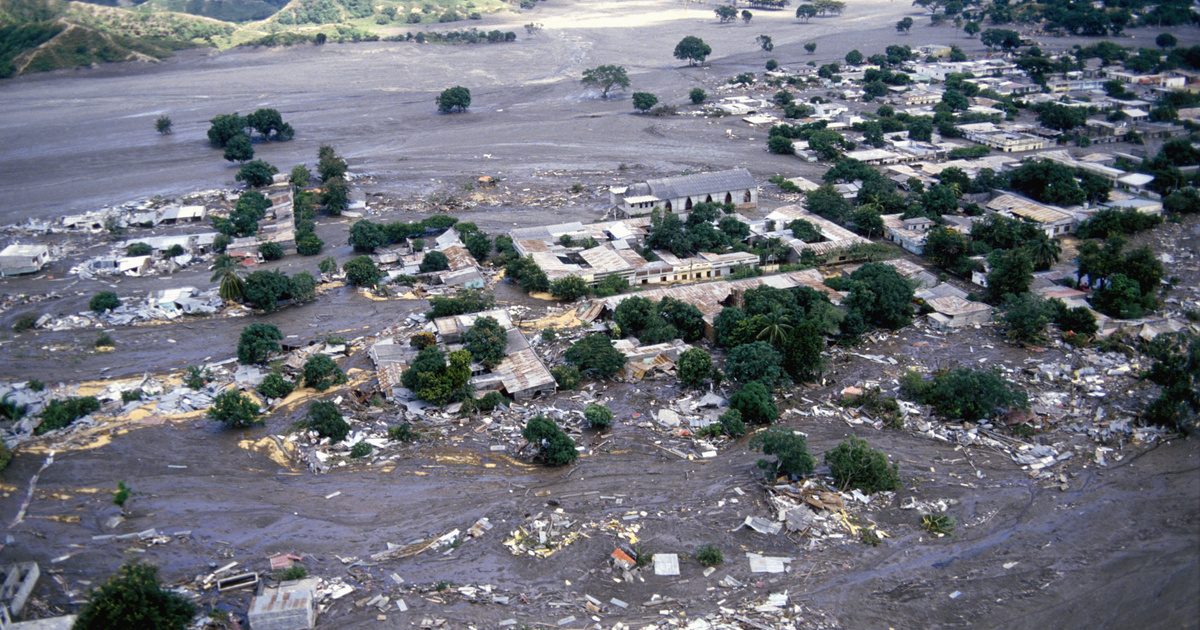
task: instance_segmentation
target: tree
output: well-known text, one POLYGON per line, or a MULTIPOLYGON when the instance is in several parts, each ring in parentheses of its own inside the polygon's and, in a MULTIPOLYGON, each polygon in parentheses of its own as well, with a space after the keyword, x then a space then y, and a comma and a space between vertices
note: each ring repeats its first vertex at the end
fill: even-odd
POLYGON ((807 23, 814 17, 818 14, 818 10, 811 4, 802 4, 797 7, 795 14, 796 17, 802 19, 807 23))
POLYGON ((1147 353, 1154 361, 1145 378, 1161 387, 1160 395, 1146 407, 1142 415, 1144 421, 1187 434, 1193 433, 1200 421, 1200 337, 1189 333, 1158 335, 1151 343, 1147 353))
POLYGON ((640 112, 644 113, 649 110, 657 104, 658 100, 654 94, 643 92, 635 92, 632 96, 633 107, 640 112))
POLYGON ((1153 296, 1145 296, 1137 281, 1122 273, 1115 273, 1109 277, 1103 285, 1093 291, 1090 301, 1095 309, 1111 317, 1122 319, 1134 319, 1144 316, 1148 305, 1153 303, 1153 296))
POLYGON ((795 153, 794 145, 792 140, 783 136, 776 135, 768 137, 768 151, 773 154, 790 155, 795 153))
POLYGON ((449 269, 449 261, 447 257, 442 251, 432 250, 425 253, 419 266, 420 273, 428 273, 442 271, 449 269))
POLYGON ((856 66, 862 64, 864 60, 864 57, 861 52, 856 49, 854 49, 845 55, 845 60, 847 64, 856 66))
POLYGON ((1004 29, 987 29, 981 34, 980 41, 990 49, 999 48, 1006 51, 1013 51, 1021 45, 1021 36, 1015 31, 1004 29))
POLYGON ((1041 271, 1047 270, 1058 261, 1062 250, 1060 243, 1055 239, 1048 236, 1043 232, 1038 231, 1037 236, 1025 245, 1025 250, 1029 255, 1035 269, 1041 271))
POLYGON ((566 352, 564 356, 567 362, 573 365, 583 373, 600 378, 608 378, 613 376, 623 368, 627 358, 620 352, 614 348, 610 339, 602 334, 594 333, 583 338, 573 344, 566 352))
POLYGON ((284 122, 279 111, 272 108, 260 108, 245 118, 247 126, 258 132, 267 140, 286 141, 291 140, 294 135, 294 131, 290 124, 284 122))
POLYGON ((291 289, 291 284, 286 275, 277 271, 257 271, 248 275, 245 280, 244 297, 245 303, 254 308, 267 312, 273 312, 277 307, 279 301, 286 299, 291 289))
POLYGON ((713 363, 710 355, 701 348, 690 348, 682 353, 676 363, 676 372, 679 379, 685 385, 698 388, 703 386, 709 379, 713 372, 713 363))
POLYGON ((898 21, 895 26, 896 31, 904 34, 908 34, 914 22, 911 17, 905 17, 898 21))
POLYGON ((898 329, 906 325, 911 321, 913 288, 892 266, 881 263, 866 263, 849 276, 850 291, 844 303, 850 311, 859 313, 864 321, 877 326, 890 329, 898 329))
POLYGON ((348 382, 345 374, 332 358, 323 354, 314 354, 304 363, 302 373, 305 386, 309 387, 318 391, 324 391, 330 387, 348 382))
POLYGON ((854 488, 869 494, 882 491, 890 491, 899 489, 899 478, 897 466, 889 463, 885 454, 871 448, 865 440, 852 436, 825 453, 825 460, 830 468, 830 473, 838 487, 843 491, 854 488))
POLYGON ((964 25, 963 29, 969 38, 973 38, 981 31, 981 27, 979 23, 974 21, 970 21, 964 25))
POLYGON ((675 48, 673 54, 676 59, 689 61, 689 65, 703 64, 707 57, 712 51, 711 47, 698 37, 688 35, 682 38, 675 48))
POLYGON ((242 133, 230 139, 226 144, 223 156, 228 161, 232 161, 245 162, 254 158, 254 152, 250 138, 246 134, 242 133))
POLYGON ((966 237, 953 229, 940 226, 930 229, 926 234, 926 238, 922 254, 940 268, 958 273, 964 272, 963 265, 970 255, 970 246, 966 237))
POLYGON ((343 270, 346 275, 347 282, 356 287, 370 287, 374 286, 383 278, 383 274, 368 256, 358 256, 347 261, 343 266, 343 270))
POLYGON ((258 388, 258 392, 267 398, 271 398, 278 399, 287 397, 295 388, 295 384, 291 381, 284 377, 281 373, 274 371, 266 376, 258 388))
POLYGON ((759 45, 761 49, 765 52, 769 52, 773 50, 773 42, 772 38, 768 35, 764 34, 760 34, 755 40, 759 45))
POLYGON ((245 183, 251 187, 260 187, 268 185, 272 183, 274 175, 278 172, 276 168, 263 160, 254 160, 242 165, 235 176, 236 181, 245 183))
POLYGON ((329 438, 331 443, 338 443, 345 439, 350 431, 350 425, 345 421, 336 404, 330 401, 315 401, 309 407, 305 427, 309 430, 315 431, 318 435, 324 438, 329 438))
POLYGON ((1009 385, 1004 376, 994 371, 957 368, 936 373, 931 380, 925 380, 919 373, 909 372, 901 378, 901 394, 923 404, 931 405, 936 413, 948 419, 974 422, 981 419, 994 417, 1006 410, 1027 407, 1027 398, 1023 392, 1009 385))
POLYGON ((493 368, 505 358, 507 343, 507 333, 493 317, 478 317, 464 335, 464 346, 473 358, 489 369, 493 368))
POLYGON ((213 400, 213 405, 208 409, 207 414, 211 419, 221 422, 229 428, 245 428, 251 426, 259 421, 260 412, 257 404, 251 399, 235 389, 228 389, 217 395, 213 400))
POLYGON ((506 277, 517 283, 527 293, 549 291, 549 280, 545 273, 530 256, 524 257, 515 257, 509 260, 505 267, 506 277))
POLYGON ((808 54, 813 54, 817 48, 817 44, 814 42, 810 42, 803 45, 805 50, 808 54))
POLYGON ((793 326, 780 346, 780 352, 783 358, 783 368, 793 379, 802 382, 811 382, 819 379, 824 369, 824 361, 822 354, 825 348, 825 339, 821 323, 814 317, 808 317, 793 326))
MULTIPOLYGON (((1088 111, 1084 108, 1070 107, 1054 103, 1042 103, 1034 108, 1037 114, 1038 123, 1049 128, 1062 131, 1068 131, 1086 125, 1088 111)), ((1069 170, 1066 166, 1062 168, 1069 170)))
POLYGON ((624 66, 614 65, 602 65, 594 68, 586 69, 583 74, 582 82, 585 86, 600 88, 602 98, 607 98, 610 92, 615 88, 625 89, 629 87, 631 83, 624 66))
POLYGON ((465 112, 471 104, 471 97, 470 92, 467 88, 460 86, 456 86, 445 89, 435 100, 438 108, 441 113, 465 112))
POLYGON ((237 349, 238 361, 243 364, 265 364, 270 357, 281 350, 280 342, 283 337, 281 332, 275 325, 262 323, 255 323, 247 326, 241 332, 237 349))
POLYGON ((305 165, 296 165, 290 172, 289 180, 296 188, 301 189, 308 187, 312 178, 312 174, 305 165))
POLYGON ((241 302, 244 298, 245 284, 238 272, 237 262, 229 256, 221 255, 215 261, 213 274, 210 281, 219 282, 219 296, 227 302, 241 302))
POLYGON ((244 118, 235 113, 219 115, 210 120, 210 127, 207 134, 211 145, 216 148, 225 148, 230 140, 239 135, 245 135, 246 122, 244 118))
POLYGON ((114 576, 92 592, 89 601, 80 612, 72 627, 81 630, 106 630, 112 628, 154 628, 162 630, 182 630, 190 624, 196 612, 195 606, 186 598, 159 585, 156 568, 148 564, 130 563, 122 566, 114 576))
POLYGON ((987 300, 993 304, 1002 304, 1008 295, 1019 295, 1027 292, 1032 282, 1033 263, 1028 253, 1021 248, 1011 250, 997 250, 990 255, 988 260, 991 269, 987 275, 987 287, 986 292, 987 300))
POLYGON ((741 11, 741 16, 743 23, 748 25, 751 21, 754 15, 748 10, 741 11))
POLYGON ((706 100, 707 96, 706 92, 701 88, 697 87, 689 91, 689 98, 693 104, 697 105, 701 104, 706 100))
POLYGON ((107 291, 95 293, 89 302, 89 309, 97 313, 102 313, 116 309, 121 305, 121 300, 115 292, 107 291))
POLYGON ((471 366, 472 357, 469 351, 463 350, 452 352, 447 363, 445 356, 437 346, 428 346, 420 351, 408 370, 404 371, 401 376, 402 383, 416 394, 419 399, 438 405, 443 405, 466 398, 470 393, 469 381, 471 377, 471 366))
POLYGON ((684 341, 692 342, 701 339, 704 335, 705 326, 702 312, 696 307, 684 301, 669 297, 663 297, 655 308, 659 319, 669 324, 684 341))
POLYGON ((388 244, 388 238, 384 230, 379 224, 364 219, 355 222, 351 227, 348 242, 352 245, 355 252, 367 254, 372 253, 378 248, 388 244))
POLYGON ((588 404, 584 411, 584 415, 590 428, 595 429, 604 429, 611 426, 614 417, 613 413, 608 407, 597 404, 588 404))
POLYGON ((523 430, 522 435, 530 445, 534 445, 537 449, 536 459, 548 466, 561 466, 571 464, 578 456, 574 441, 564 432, 557 425, 553 420, 539 415, 529 420, 523 430))
POLYGON ((550 293, 557 299, 564 301, 572 302, 589 294, 589 287, 585 281, 578 276, 573 275, 569 275, 551 282, 549 289, 550 293))
POLYGON ((788 429, 774 428, 766 431, 755 438, 754 443, 765 455, 775 455, 775 462, 760 460, 757 464, 773 477, 784 476, 795 479, 811 474, 815 467, 815 461, 808 452, 806 439, 801 435, 788 429))
POLYGON ((157 132, 163 135, 170 135, 172 132, 173 123, 170 117, 164 114, 156 118, 155 123, 155 128, 157 132))
POLYGON ((468 251, 477 261, 482 262, 487 259, 492 250, 493 246, 491 239, 485 234, 481 232, 472 232, 463 236, 464 243, 468 251))
POLYGON ((1172 192, 1164 198, 1163 203, 1165 209, 1169 212, 1179 214, 1187 214, 1200 213, 1200 191, 1193 187, 1189 186, 1172 192))
POLYGON ((742 418, 747 422, 758 424, 771 424, 778 416, 778 411, 767 386, 760 381, 753 381, 746 384, 730 397, 730 407, 740 413, 742 418))
POLYGON ((725 362, 725 372, 731 380, 740 383, 748 383, 752 381, 761 381, 769 386, 773 385, 779 380, 781 373, 782 356, 769 343, 762 341, 755 341, 751 343, 739 345, 730 352, 725 362))
POLYGON ((855 209, 851 214, 849 218, 851 228, 857 233, 869 238, 883 234, 884 225, 880 212, 870 205, 862 205, 855 209))
POLYGON ((1009 295, 1005 302, 1002 320, 1004 324, 1007 338, 1018 345, 1038 345, 1046 342, 1045 329, 1053 314, 1053 310, 1047 302, 1038 296, 1028 293, 1023 293, 1019 295, 1009 295))
POLYGON ((730 5, 719 5, 714 10, 714 12, 719 19, 720 23, 725 23, 737 20, 738 13, 737 9, 730 5))
POLYGON ((1170 33, 1165 33, 1165 32, 1158 35, 1155 40, 1157 46, 1164 49, 1175 47, 1177 43, 1176 37, 1170 33))
POLYGON ((331 146, 325 145, 319 146, 318 157, 318 174, 322 182, 328 182, 334 179, 343 178, 347 171, 348 166, 344 159, 339 156, 331 146))

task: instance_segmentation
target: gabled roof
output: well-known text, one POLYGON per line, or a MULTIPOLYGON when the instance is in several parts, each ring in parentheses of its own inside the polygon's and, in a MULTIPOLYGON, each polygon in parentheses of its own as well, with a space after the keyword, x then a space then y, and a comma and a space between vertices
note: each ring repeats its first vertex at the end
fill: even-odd
POLYGON ((660 199, 669 199, 736 190, 752 189, 756 187, 755 179, 745 168, 722 171, 710 172, 646 180, 651 194, 660 199))

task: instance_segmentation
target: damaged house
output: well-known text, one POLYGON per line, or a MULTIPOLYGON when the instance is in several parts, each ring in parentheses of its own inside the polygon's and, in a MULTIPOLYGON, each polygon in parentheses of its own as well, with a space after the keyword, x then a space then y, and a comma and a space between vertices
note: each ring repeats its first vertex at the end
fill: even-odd
POLYGON ((758 188, 752 175, 744 168, 731 170, 701 173, 648 180, 625 187, 610 187, 610 200, 612 205, 627 216, 648 216, 654 209, 685 214, 697 203, 720 203, 731 204, 740 209, 757 208, 758 188))

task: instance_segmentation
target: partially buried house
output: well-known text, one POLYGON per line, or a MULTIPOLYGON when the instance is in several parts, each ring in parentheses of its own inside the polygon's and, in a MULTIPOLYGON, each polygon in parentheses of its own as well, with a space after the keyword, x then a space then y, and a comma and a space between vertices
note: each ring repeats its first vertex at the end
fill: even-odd
POLYGON ((745 168, 652 179, 630 185, 610 188, 610 202, 626 216, 645 216, 656 210, 685 214, 697 203, 718 203, 731 204, 740 209, 757 208, 758 188, 752 175, 745 168))

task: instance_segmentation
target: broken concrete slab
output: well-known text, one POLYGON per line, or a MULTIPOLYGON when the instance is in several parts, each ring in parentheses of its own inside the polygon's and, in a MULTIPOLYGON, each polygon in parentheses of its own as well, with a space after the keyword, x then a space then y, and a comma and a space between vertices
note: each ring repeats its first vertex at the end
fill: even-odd
POLYGON ((680 575, 678 554, 654 554, 653 559, 655 575, 664 576, 676 576, 680 575))
POLYGON ((784 573, 787 569, 787 565, 792 562, 792 558, 764 556, 753 553, 745 553, 750 565, 750 569, 752 573, 784 573))

